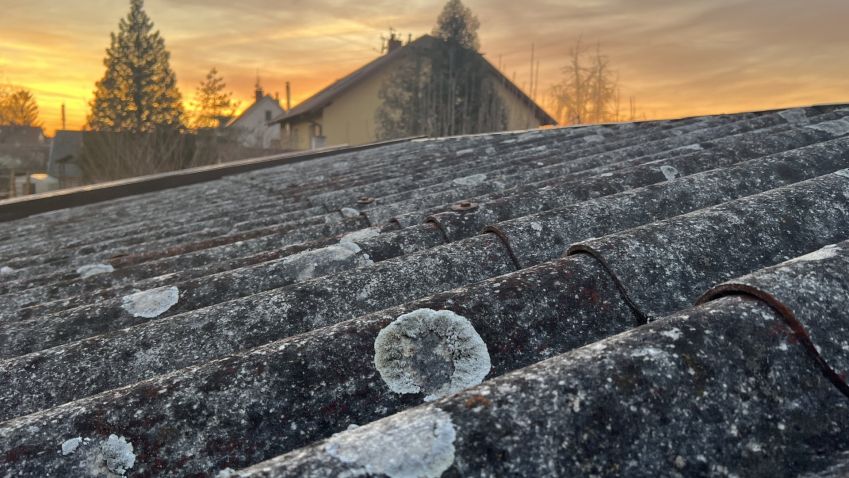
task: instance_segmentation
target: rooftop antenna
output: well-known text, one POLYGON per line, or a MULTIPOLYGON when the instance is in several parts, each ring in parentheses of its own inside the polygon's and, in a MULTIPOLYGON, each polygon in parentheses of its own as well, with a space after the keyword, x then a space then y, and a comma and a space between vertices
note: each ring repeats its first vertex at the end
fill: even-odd
POLYGON ((258 102, 263 98, 264 94, 263 90, 260 83, 260 78, 258 68, 256 71, 255 98, 255 101, 258 102))
POLYGON ((61 122, 62 130, 66 130, 66 109, 64 101, 61 105, 61 122))

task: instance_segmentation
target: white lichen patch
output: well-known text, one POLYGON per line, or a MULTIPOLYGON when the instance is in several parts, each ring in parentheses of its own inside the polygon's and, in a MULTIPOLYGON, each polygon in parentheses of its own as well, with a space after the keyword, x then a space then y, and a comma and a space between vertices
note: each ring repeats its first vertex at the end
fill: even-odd
POLYGON ((537 232, 541 232, 543 229, 542 225, 538 222, 531 222, 530 226, 532 230, 536 231, 537 232))
POLYGON ((6 266, 2 266, 4 267, 0 267, 0 275, 10 275, 16 272, 12 267, 6 266))
POLYGON ((385 383, 396 393, 426 393, 425 400, 433 400, 481 383, 491 368, 490 357, 485 343, 466 318, 446 310, 419 309, 403 315, 381 330, 375 341, 375 365, 385 383))
POLYGON ((363 240, 380 235, 379 228, 375 227, 371 227, 351 232, 344 235, 340 238, 340 243, 350 242, 354 242, 363 240))
POLYGON ((414 409, 368 425, 336 434, 330 437, 323 448, 328 455, 354 468, 354 472, 369 476, 384 475, 394 478, 437 478, 453 464, 455 455, 454 441, 457 436, 449 414, 433 406, 419 409, 414 409))
POLYGON ((841 118, 841 119, 823 122, 806 126, 808 128, 816 130, 823 131, 835 136, 841 136, 849 133, 849 118, 841 118))
POLYGON ((804 110, 800 108, 794 108, 785 110, 778 113, 784 120, 791 124, 797 125, 800 124, 807 124, 809 121, 807 116, 804 110))
POLYGON ((674 327, 667 330, 662 331, 661 330, 660 335, 667 337, 675 341, 676 341, 681 338, 682 334, 680 330, 681 329, 675 328, 674 327))
POLYGON ((831 244, 833 245, 828 245, 816 251, 786 261, 782 264, 791 264, 799 262, 818 261, 831 259, 838 255, 841 249, 837 244, 831 244))
POLYGON ((296 278, 300 281, 304 281, 345 268, 359 267, 374 264, 366 254, 361 254, 360 246, 350 241, 343 241, 338 244, 301 252, 287 257, 282 261, 293 270, 297 271, 296 278))
POLYGON ((678 148, 679 150, 688 151, 703 151, 703 147, 699 144, 698 143, 694 144, 688 145, 678 148))
POLYGON ((463 177, 454 179, 452 182, 454 185, 463 186, 475 186, 483 183, 487 178, 487 174, 475 174, 463 177))
POLYGON ((61 455, 65 456, 69 455, 75 452, 83 440, 80 436, 75 438, 69 439, 65 441, 61 444, 61 455))
POLYGON ((80 276, 82 278, 87 278, 95 275, 114 272, 113 266, 109 264, 87 264, 89 265, 84 265, 76 269, 76 271, 80 276))
POLYGON ((352 218, 357 217, 360 215, 360 211, 356 209, 350 208, 344 207, 346 208, 341 208, 339 212, 345 218, 352 218))
POLYGON ((666 354, 666 352, 660 349, 653 347, 645 347, 643 348, 634 350, 629 354, 633 357, 640 358, 655 358, 664 357, 666 354))
POLYGON ((179 298, 179 291, 177 287, 169 286, 139 292, 122 297, 122 308, 134 317, 151 318, 157 317, 165 312, 178 302, 179 298))
POLYGON ((135 457, 132 444, 126 441, 125 437, 118 437, 112 433, 101 445, 100 449, 106 466, 111 472, 122 475, 134 466, 135 461, 135 457))
POLYGON ((583 139, 586 143, 595 143, 602 142, 604 141, 604 137, 599 134, 594 134, 592 135, 584 136, 583 139))
POLYGON ((849 178, 849 169, 842 169, 835 172, 834 173, 835 175, 846 178, 849 178))
POLYGON ((662 173, 666 179, 670 181, 676 179, 679 175, 679 171, 674 167, 668 165, 664 165, 660 167, 661 174, 662 173))

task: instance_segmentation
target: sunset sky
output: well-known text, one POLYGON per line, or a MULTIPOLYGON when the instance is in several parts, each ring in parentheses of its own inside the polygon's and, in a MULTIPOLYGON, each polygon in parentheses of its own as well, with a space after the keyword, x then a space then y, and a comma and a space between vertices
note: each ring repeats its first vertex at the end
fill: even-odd
MULTIPOLYGON (((515 73, 518 86, 528 83, 532 42, 541 61, 541 93, 557 80, 567 52, 579 37, 590 43, 598 42, 619 74, 623 97, 636 96, 638 110, 650 119, 831 102, 849 102, 849 0, 821 0, 465 0, 481 21, 480 35, 483 53, 510 77, 515 73)), ((285 80, 293 84, 293 105, 378 55, 381 35, 391 26, 405 37, 429 33, 444 2, 419 0, 146 0, 146 10, 165 39, 184 99, 189 102, 200 79, 215 65, 244 107, 249 105, 257 72, 266 91, 283 93, 285 80)), ((82 127, 95 83, 103 74, 102 60, 112 32, 129 9, 128 0, 82 0, 70 2, 0 0, 0 82, 22 85, 35 93, 48 134, 59 126, 60 104, 66 103, 69 130, 82 127)))

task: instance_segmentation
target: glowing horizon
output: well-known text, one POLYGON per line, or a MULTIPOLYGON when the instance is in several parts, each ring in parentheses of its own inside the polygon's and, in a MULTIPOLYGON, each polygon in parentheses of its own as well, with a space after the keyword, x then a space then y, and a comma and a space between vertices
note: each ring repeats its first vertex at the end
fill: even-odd
MULTIPOLYGON (((505 0, 466 0, 481 22, 480 34, 483 53, 521 86, 528 85, 531 43, 540 61, 540 94, 559 79, 558 73, 569 49, 580 36, 586 43, 598 43, 620 75, 623 100, 635 95, 639 112, 650 118, 664 118, 848 101, 849 58, 842 51, 849 42, 849 33, 841 24, 849 14, 849 1, 814 0, 801 7, 791 0, 719 0, 683 3, 672 0, 646 0, 638 3, 625 0, 533 0, 519 4, 505 0)), ((217 67, 243 109, 251 104, 257 72, 267 93, 284 95, 285 81, 292 82, 292 106, 379 55, 380 38, 392 26, 404 38, 429 33, 444 1, 413 0, 400 8, 390 0, 376 0, 367 5, 346 0, 314 0, 310 3, 246 0, 238 4, 217 0, 148 0, 145 8, 166 42, 187 111, 196 86, 212 66, 217 67)), ((28 88, 37 98, 41 120, 50 136, 60 125, 60 106, 66 103, 67 129, 80 129, 84 123, 95 82, 103 76, 102 58, 119 21, 129 10, 129 1, 93 0, 63 4, 41 0, 20 3, 1 0, 8 4, 0 21, 0 81, 28 88)))

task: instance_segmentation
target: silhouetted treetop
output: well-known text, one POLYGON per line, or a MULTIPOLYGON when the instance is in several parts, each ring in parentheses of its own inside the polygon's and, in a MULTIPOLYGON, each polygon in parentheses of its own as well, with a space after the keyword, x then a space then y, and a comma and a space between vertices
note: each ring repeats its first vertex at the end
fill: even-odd
POLYGON ((432 33, 436 37, 450 43, 456 43, 465 48, 473 50, 478 50, 480 46, 477 31, 480 25, 479 21, 469 8, 464 5, 460 0, 449 0, 445 5, 437 20, 437 24, 432 33))
POLYGON ((169 64, 170 55, 159 32, 153 30, 153 23, 144 10, 143 0, 131 0, 131 8, 128 16, 120 21, 118 33, 111 33, 111 45, 106 51, 104 62, 106 69, 104 76, 97 84, 88 119, 88 126, 94 130, 113 131, 147 132, 159 129, 177 129, 183 127, 183 110, 180 93, 176 85, 176 76, 169 64))

